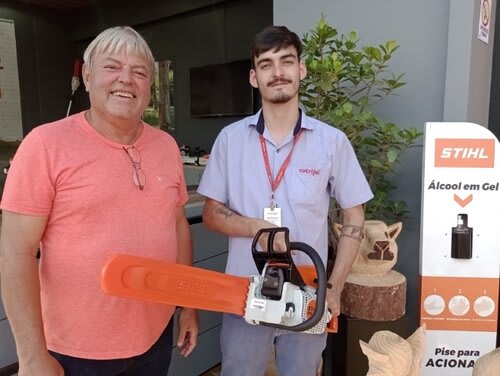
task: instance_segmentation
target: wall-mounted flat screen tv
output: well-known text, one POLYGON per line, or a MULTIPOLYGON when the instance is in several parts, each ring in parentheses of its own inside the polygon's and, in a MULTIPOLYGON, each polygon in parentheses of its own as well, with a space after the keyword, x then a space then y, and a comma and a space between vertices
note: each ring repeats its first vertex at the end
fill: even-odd
POLYGON ((253 89, 249 83, 250 60, 243 60, 221 64, 196 67, 190 68, 190 100, 191 116, 196 117, 229 116, 249 115, 253 113, 254 107, 253 89))

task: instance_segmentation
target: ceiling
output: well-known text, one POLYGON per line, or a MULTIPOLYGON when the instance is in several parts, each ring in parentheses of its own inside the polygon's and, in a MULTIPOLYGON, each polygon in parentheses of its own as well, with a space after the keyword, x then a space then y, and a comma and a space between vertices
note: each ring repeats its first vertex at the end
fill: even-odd
POLYGON ((104 0, 17 0, 17 2, 31 5, 42 6, 47 8, 63 10, 72 10, 92 5, 99 2, 104 0))

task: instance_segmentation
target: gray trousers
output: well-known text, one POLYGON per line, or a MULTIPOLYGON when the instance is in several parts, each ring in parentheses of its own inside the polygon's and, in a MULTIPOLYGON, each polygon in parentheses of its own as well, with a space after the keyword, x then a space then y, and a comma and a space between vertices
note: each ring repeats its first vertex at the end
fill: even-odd
POLYGON ((224 314, 221 334, 222 368, 221 376, 263 376, 273 352, 275 351, 276 365, 279 371, 280 376, 316 376, 321 360, 322 353, 326 346, 327 334, 307 334, 283 330, 260 325, 253 325, 246 323, 244 319, 238 316, 228 314, 224 314))

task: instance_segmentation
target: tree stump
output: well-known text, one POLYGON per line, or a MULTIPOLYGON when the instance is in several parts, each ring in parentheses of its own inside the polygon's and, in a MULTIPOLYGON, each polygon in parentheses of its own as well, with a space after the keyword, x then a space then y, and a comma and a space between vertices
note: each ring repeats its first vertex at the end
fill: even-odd
POLYGON ((393 321, 403 316, 405 312, 406 294, 406 278, 401 274, 393 270, 389 270, 386 274, 379 276, 368 274, 362 274, 352 273, 348 277, 341 295, 341 312, 346 315, 357 318, 372 321, 393 321))

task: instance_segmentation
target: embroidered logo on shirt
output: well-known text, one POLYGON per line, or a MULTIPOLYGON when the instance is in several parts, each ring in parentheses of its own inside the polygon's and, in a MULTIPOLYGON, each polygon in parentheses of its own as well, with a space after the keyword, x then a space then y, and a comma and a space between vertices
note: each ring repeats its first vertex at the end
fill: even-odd
POLYGON ((319 175, 320 172, 321 171, 313 168, 301 168, 300 170, 299 168, 299 173, 308 174, 313 176, 318 175, 319 175))

